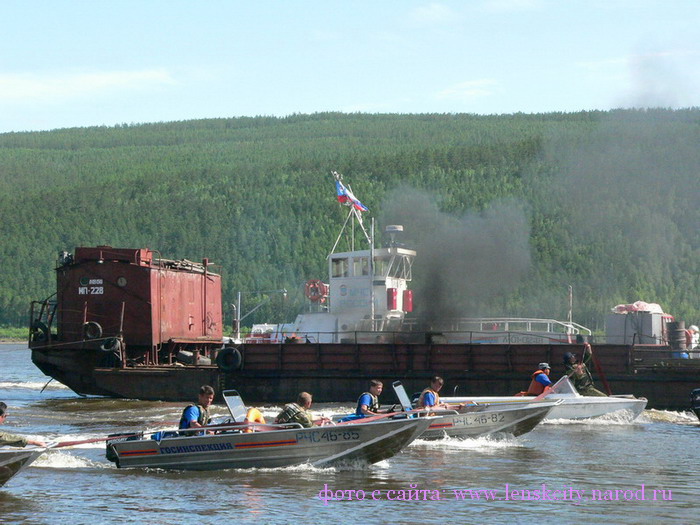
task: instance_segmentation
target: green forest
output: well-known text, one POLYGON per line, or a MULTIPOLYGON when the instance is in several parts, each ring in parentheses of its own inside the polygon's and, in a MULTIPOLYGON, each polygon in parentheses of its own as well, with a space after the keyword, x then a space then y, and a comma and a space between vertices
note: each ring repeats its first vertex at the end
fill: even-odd
POLYGON ((336 170, 370 211, 364 214, 367 226, 374 219, 377 236, 386 224, 404 224, 406 243, 418 251, 412 286, 418 315, 515 316, 567 319, 571 286, 574 321, 600 332, 606 313, 617 304, 640 300, 657 303, 686 324, 700 322, 700 109, 675 110, 655 109, 480 116, 468 114, 358 114, 324 113, 283 117, 230 118, 0 134, 0 187, 1 233, 0 326, 15 328, 26 326, 30 301, 48 298, 54 291, 57 254, 82 246, 107 245, 124 248, 151 248, 169 259, 212 260, 223 277, 226 324, 231 325, 230 305, 243 290, 243 313, 265 302, 245 323, 291 321, 303 304, 303 282, 314 277, 327 280, 327 257, 349 210, 337 202, 332 171, 336 170), (286 301, 281 295, 249 292, 289 289, 286 301))

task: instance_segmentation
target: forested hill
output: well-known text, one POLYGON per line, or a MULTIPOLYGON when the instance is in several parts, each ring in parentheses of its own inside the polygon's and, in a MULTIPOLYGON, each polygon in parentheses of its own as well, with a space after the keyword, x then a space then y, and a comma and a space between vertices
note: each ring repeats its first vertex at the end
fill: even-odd
MULTIPOLYGON (((226 304, 234 302, 236 291, 290 289, 290 299, 283 304, 274 297, 246 321, 290 321, 302 302, 301 284, 309 278, 327 278, 326 259, 348 211, 337 203, 331 170, 339 171, 361 201, 370 208, 365 224, 375 217, 378 230, 387 224, 404 224, 407 236, 419 252, 413 274, 416 307, 434 315, 512 315, 566 318, 569 286, 574 290, 574 320, 601 330, 604 316, 615 304, 640 300, 660 303, 666 311, 687 322, 700 322, 700 109, 502 115, 498 116, 322 114, 209 120, 59 130, 48 132, 0 134, 0 189, 2 278, 0 282, 0 325, 20 326, 26 322, 29 301, 47 298, 55 291, 55 264, 59 251, 94 245, 156 249, 166 258, 209 259, 221 265, 226 304)), ((244 312, 255 306, 258 295, 245 294, 244 312)))

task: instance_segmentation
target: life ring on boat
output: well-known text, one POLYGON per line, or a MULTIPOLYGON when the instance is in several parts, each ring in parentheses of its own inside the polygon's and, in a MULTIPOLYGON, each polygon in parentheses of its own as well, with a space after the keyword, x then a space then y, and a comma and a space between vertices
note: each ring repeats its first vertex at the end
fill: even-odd
POLYGON ((97 339, 102 337, 103 331, 101 326, 99 323, 92 321, 83 324, 83 334, 86 339, 97 339))
POLYGON ((321 303, 325 302, 325 300, 328 294, 328 289, 327 285, 318 279, 311 279, 305 283, 305 294, 308 299, 313 302, 321 303))
POLYGON ((100 349, 105 352, 115 352, 119 351, 121 345, 121 341, 115 337, 113 338, 108 338, 101 344, 100 349))
MULTIPOLYGON (((266 422, 261 412, 256 408, 252 407, 248 409, 244 422, 249 423, 254 423, 265 424, 266 422)), ((254 428, 249 426, 245 430, 245 432, 253 432, 254 428)))
POLYGON ((231 372, 242 368, 243 362, 243 358, 239 349, 228 345, 219 351, 216 357, 216 362, 219 369, 224 372, 231 372))

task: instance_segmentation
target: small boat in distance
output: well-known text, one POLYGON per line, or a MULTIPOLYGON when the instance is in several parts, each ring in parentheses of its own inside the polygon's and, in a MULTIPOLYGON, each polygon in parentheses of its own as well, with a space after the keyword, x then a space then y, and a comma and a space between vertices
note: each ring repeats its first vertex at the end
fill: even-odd
POLYGON ((240 423, 243 404, 237 392, 227 391, 223 394, 231 416, 231 422, 208 427, 212 433, 201 434, 201 428, 190 431, 166 431, 147 436, 142 432, 127 437, 122 436, 107 440, 107 459, 116 463, 118 468, 145 467, 184 470, 213 470, 235 468, 275 468, 306 464, 314 466, 329 466, 341 464, 371 464, 392 457, 413 441, 430 425, 434 418, 360 420, 343 424, 304 428, 297 423, 279 424, 240 423))
MULTIPOLYGON (((646 406, 648 400, 628 395, 598 396, 581 396, 577 391, 567 376, 563 376, 552 388, 552 392, 543 398, 547 400, 562 400, 563 402, 552 409, 546 419, 585 419, 599 417, 614 413, 618 413, 632 421, 640 415, 646 406)), ((454 404, 472 401, 479 403, 497 404, 526 403, 532 402, 535 398, 534 396, 493 396, 479 397, 445 397, 440 399, 445 403, 454 404)))
POLYGON ((7 482, 21 471, 32 463, 48 449, 41 447, 27 447, 20 449, 12 448, 0 449, 0 487, 4 486, 7 482))

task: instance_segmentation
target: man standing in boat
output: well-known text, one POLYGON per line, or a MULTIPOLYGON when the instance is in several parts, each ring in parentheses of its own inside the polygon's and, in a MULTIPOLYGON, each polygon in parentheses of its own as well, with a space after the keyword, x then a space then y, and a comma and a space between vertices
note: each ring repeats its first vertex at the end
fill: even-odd
POLYGON ((568 352, 563 357, 565 368, 565 372, 580 395, 587 396, 599 396, 606 397, 606 394, 598 390, 594 386, 592 376, 586 365, 583 361, 579 363, 575 354, 568 352))
MULTIPOLYGON (((213 401, 215 394, 214 388, 208 385, 203 385, 200 389, 198 397, 198 404, 189 404, 183 411, 179 426, 181 430, 196 428, 202 428, 210 422, 209 409, 213 401)), ((193 435, 189 433, 187 435, 193 435)))
MULTIPOLYGON (((46 443, 39 440, 33 440, 20 436, 0 431, 0 447, 4 446, 25 447, 29 444, 41 447, 46 447, 46 443)), ((4 402, 0 402, 0 423, 4 424, 8 415, 7 406, 4 402)))

